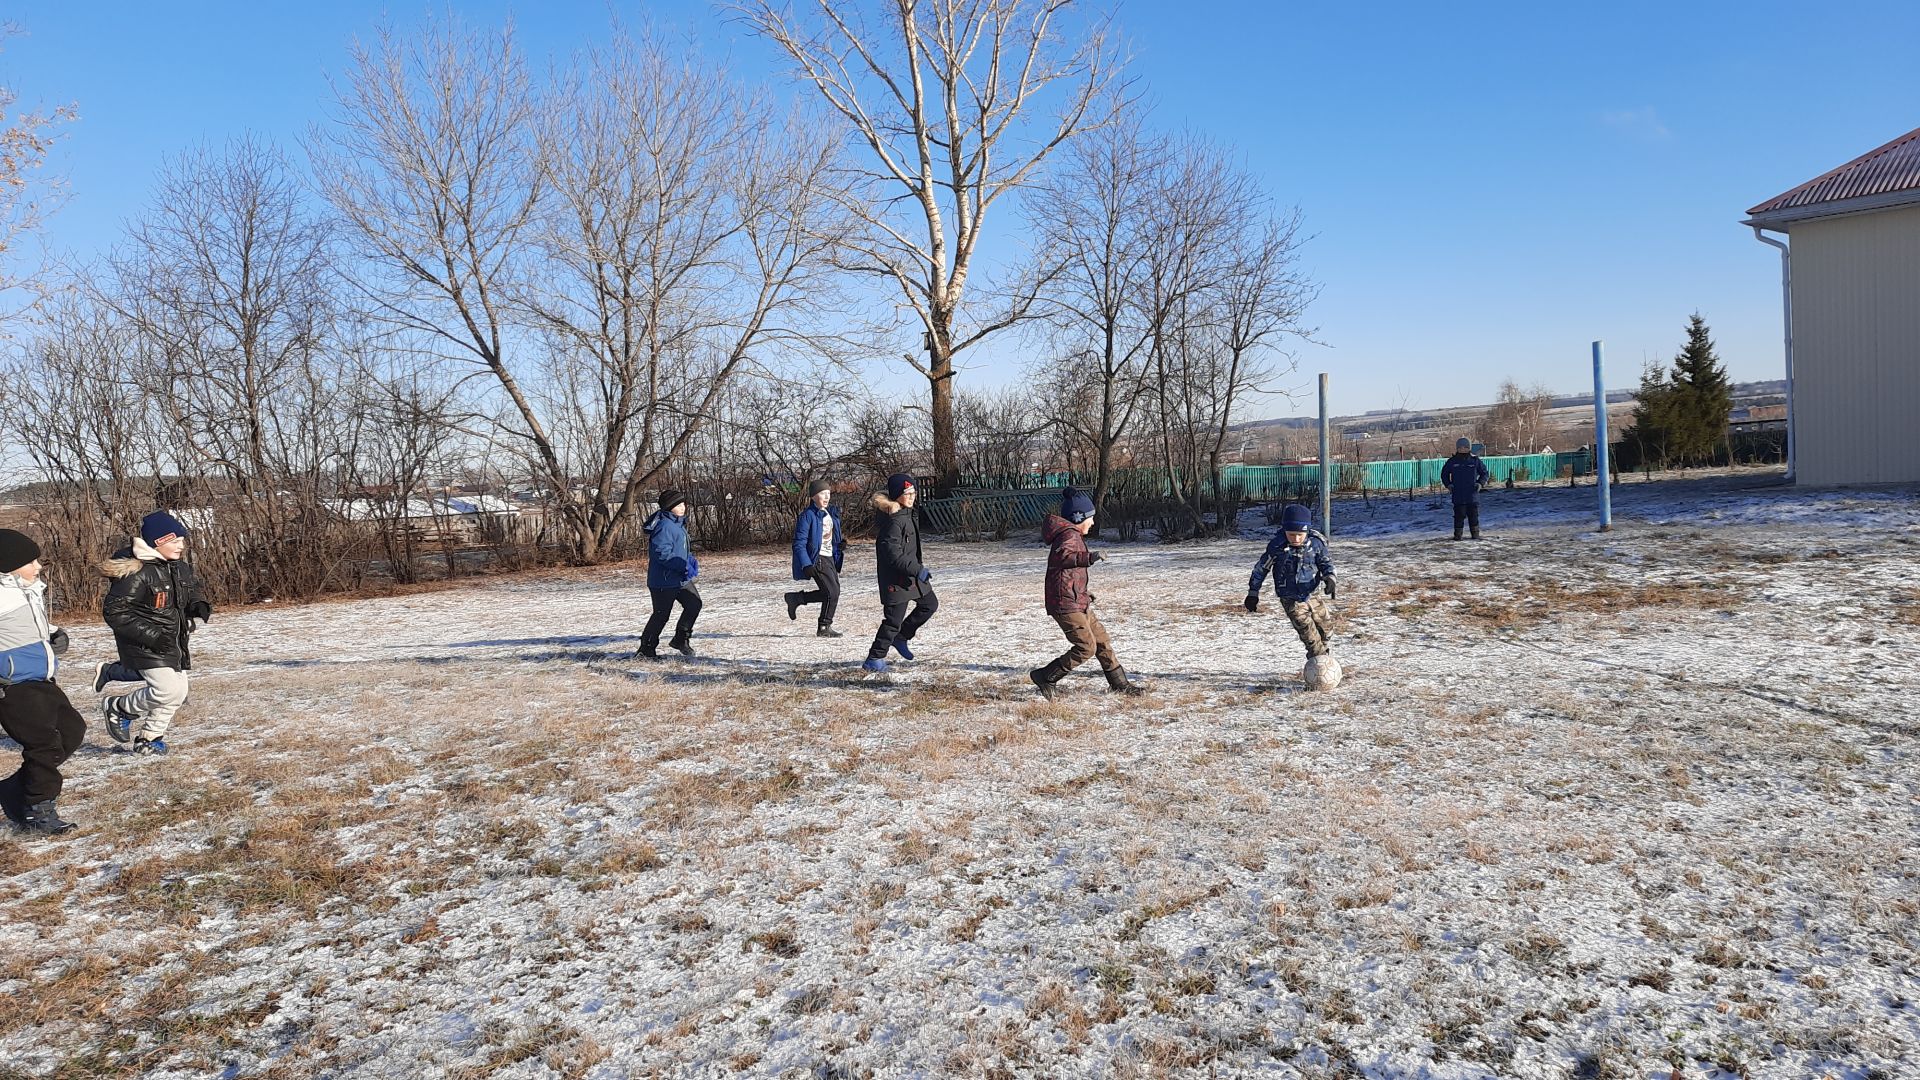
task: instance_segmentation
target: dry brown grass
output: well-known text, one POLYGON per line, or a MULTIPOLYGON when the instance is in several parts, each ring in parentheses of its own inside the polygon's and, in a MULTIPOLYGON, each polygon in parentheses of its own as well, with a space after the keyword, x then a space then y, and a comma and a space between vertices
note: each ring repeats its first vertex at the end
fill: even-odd
POLYGON ((1537 577, 1492 591, 1463 594, 1456 583, 1419 583, 1395 585, 1381 590, 1389 611, 1404 618, 1415 618, 1440 607, 1496 629, 1525 629, 1570 614, 1614 615, 1645 609, 1728 610, 1744 602, 1737 588, 1718 579, 1630 584, 1607 579, 1573 584, 1549 578, 1537 577))

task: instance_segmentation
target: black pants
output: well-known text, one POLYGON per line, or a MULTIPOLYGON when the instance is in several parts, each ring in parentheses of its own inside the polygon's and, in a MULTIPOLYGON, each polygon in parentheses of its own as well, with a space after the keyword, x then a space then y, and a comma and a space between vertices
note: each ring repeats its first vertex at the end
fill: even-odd
POLYGON ((817 588, 798 594, 798 605, 818 603, 822 606, 818 620, 819 627, 828 627, 833 623, 841 590, 838 573, 830 557, 822 557, 810 568, 810 576, 817 588))
POLYGON ((5 697, 0 699, 0 729, 22 746, 23 765, 4 783, 18 788, 28 806, 56 799, 64 783, 59 767, 83 744, 86 724, 59 686, 47 681, 20 682, 4 687, 5 697))
POLYGON ((650 651, 657 648, 661 634, 677 601, 682 608, 676 627, 673 640, 678 641, 690 637, 695 622, 702 608, 702 600, 695 585, 690 584, 678 589, 649 589, 653 611, 642 632, 641 649, 650 651))
POLYGON ((1460 535, 1464 523, 1470 527, 1473 534, 1477 536, 1480 530, 1479 511, 1478 502, 1473 503, 1454 503, 1453 508, 1453 532, 1456 537, 1460 535))
POLYGON ((869 652, 869 659, 884 659, 895 640, 912 641, 918 631, 936 612, 938 605, 937 597, 930 585, 924 585, 925 594, 917 600, 902 599, 894 600, 883 594, 883 619, 869 652))

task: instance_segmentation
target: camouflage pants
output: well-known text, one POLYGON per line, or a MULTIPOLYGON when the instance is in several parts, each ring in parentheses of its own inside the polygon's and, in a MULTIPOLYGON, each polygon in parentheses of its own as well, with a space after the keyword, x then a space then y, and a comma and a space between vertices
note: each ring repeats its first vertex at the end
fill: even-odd
POLYGON ((1328 651, 1328 639, 1331 622, 1331 606, 1324 595, 1316 594, 1303 601, 1281 599, 1282 607, 1295 629, 1309 656, 1325 655, 1328 651))

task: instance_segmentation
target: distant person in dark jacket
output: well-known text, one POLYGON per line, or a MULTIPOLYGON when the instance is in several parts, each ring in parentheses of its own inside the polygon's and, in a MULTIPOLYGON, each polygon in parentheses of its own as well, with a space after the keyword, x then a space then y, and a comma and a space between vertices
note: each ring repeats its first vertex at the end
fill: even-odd
POLYGON ((102 607, 103 618, 114 634, 120 664, 96 670, 95 689, 103 688, 105 681, 134 671, 145 685, 133 693, 102 698, 102 712, 108 735, 121 747, 141 754, 165 754, 170 749, 166 739, 176 714, 189 700, 190 636, 212 617, 212 608, 186 555, 188 528, 167 511, 157 511, 144 517, 130 543, 101 565, 110 585, 102 607))
POLYGON ((1330 603, 1336 590, 1334 569, 1324 536, 1310 527, 1311 515, 1306 505, 1290 504, 1284 508, 1281 531, 1273 538, 1251 575, 1244 605, 1248 612, 1258 611, 1260 589, 1271 572, 1275 591, 1309 658, 1327 655, 1331 617, 1330 603), (1324 597, 1315 592, 1324 585, 1324 597))
POLYGON ((786 592, 785 599, 790 620, 797 620, 798 608, 810 604, 821 604, 815 635, 830 638, 844 636, 832 627, 841 590, 839 575, 843 563, 846 540, 839 509, 831 505, 831 485, 823 479, 813 481, 809 488, 810 504, 798 514, 793 537, 793 579, 799 581, 811 581, 817 586, 814 590, 786 592))
POLYGON ((917 495, 912 478, 904 473, 888 477, 886 492, 874 495, 873 504, 878 513, 876 528, 876 564, 883 618, 862 668, 869 673, 886 673, 889 648, 908 661, 914 658, 909 644, 938 608, 938 600, 931 584, 932 573, 923 565, 921 542, 914 511, 917 495))
POLYGON ((1100 552, 1090 552, 1083 539, 1094 525, 1095 514, 1092 499, 1071 486, 1064 492, 1059 515, 1048 515, 1042 525, 1042 538, 1050 545, 1045 585, 1045 608, 1063 630, 1070 647, 1067 652, 1044 667, 1030 670, 1030 679, 1046 698, 1052 700, 1056 683, 1089 658, 1097 658, 1111 691, 1138 695, 1144 689, 1130 681, 1114 653, 1106 629, 1091 609, 1095 597, 1089 591, 1088 568, 1103 557, 1100 552))
POLYGON ((637 656, 656 658, 660 637, 676 603, 682 609, 668 647, 688 657, 696 655, 690 641, 693 627, 703 605, 695 580, 699 574, 697 560, 692 553, 684 519, 688 509, 684 495, 677 490, 667 489, 661 493, 657 509, 642 526, 649 538, 647 583, 653 610, 644 628, 637 656))
POLYGON ((1463 524, 1471 528, 1471 539, 1480 539, 1479 494, 1489 478, 1489 472, 1483 461, 1471 452, 1471 441, 1461 437, 1456 444, 1456 451, 1442 467, 1441 482, 1451 493, 1453 512, 1453 540, 1461 541, 1463 524))
POLYGON ((66 834, 78 826, 61 818, 55 804, 64 787, 60 767, 83 744, 86 724, 56 682, 59 655, 67 650, 68 634, 49 623, 37 543, 21 532, 0 528, 0 672, 0 730, 20 745, 21 767, 0 782, 0 811, 22 831, 43 836, 66 834))

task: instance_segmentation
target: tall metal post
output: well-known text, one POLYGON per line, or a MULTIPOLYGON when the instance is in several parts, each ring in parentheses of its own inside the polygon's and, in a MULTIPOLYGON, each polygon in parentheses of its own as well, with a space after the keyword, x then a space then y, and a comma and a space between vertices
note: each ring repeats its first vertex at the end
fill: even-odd
POLYGON ((1323 372, 1319 374, 1319 417, 1320 421, 1319 458, 1320 468, 1319 507, 1320 530, 1323 535, 1331 536, 1330 515, 1330 496, 1332 477, 1332 465, 1330 447, 1330 432, 1328 406, 1328 374, 1323 372))
POLYGON ((1598 478, 1599 532, 1611 531, 1610 477, 1609 444, 1606 394, 1603 371, 1603 342, 1597 340, 1592 343, 1592 349, 1595 403, 1595 456, 1598 478))

